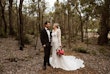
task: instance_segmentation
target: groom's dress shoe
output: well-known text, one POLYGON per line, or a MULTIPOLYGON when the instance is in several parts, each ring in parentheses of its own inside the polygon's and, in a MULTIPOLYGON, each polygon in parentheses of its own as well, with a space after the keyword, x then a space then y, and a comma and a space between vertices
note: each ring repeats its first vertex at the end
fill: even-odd
POLYGON ((46 70, 46 66, 45 67, 44 65, 43 70, 46 70))
POLYGON ((49 64, 48 65, 49 67, 53 67, 49 64))

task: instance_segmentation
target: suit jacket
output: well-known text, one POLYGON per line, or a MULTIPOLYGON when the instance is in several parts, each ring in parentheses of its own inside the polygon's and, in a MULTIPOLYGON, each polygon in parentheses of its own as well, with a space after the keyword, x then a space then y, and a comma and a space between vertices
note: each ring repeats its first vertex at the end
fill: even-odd
MULTIPOLYGON (((48 35, 45 29, 45 28, 41 31, 40 36, 40 37, 42 45, 46 44, 44 45, 48 46, 50 44, 48 35)), ((51 37, 51 31, 50 34, 50 41, 51 39, 52 35, 51 37)))

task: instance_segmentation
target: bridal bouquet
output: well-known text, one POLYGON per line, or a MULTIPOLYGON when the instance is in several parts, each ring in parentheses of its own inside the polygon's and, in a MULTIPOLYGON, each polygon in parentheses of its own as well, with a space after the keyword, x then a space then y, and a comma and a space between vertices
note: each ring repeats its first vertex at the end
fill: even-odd
POLYGON ((58 48, 60 49, 57 49, 56 53, 58 54, 56 55, 62 56, 60 55, 64 55, 64 50, 62 48, 58 48))

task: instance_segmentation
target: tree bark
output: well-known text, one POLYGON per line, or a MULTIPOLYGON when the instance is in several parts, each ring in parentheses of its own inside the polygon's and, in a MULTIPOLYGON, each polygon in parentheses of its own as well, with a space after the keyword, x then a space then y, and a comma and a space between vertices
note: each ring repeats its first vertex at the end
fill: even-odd
POLYGON ((19 9, 19 21, 20 19, 19 29, 20 41, 20 50, 23 50, 24 45, 23 38, 24 34, 23 36, 23 19, 22 10, 23 0, 20 0, 19 9))
POLYGON ((84 34, 83 31, 83 23, 81 15, 81 12, 80 14, 80 19, 81 31, 81 42, 84 42, 84 38, 83 40, 84 35, 82 34, 84 34))
POLYGON ((16 14, 17 18, 16 19, 17 23, 16 21, 17 29, 17 35, 19 39, 19 32, 20 34, 19 29, 19 16, 18 12, 19 14, 17 4, 18 0, 16 0, 16 14))
POLYGON ((70 8, 69 7, 70 7, 69 2, 68 0, 68 44, 69 48, 71 47, 70 42, 71 37, 70 33, 71 35, 70 30, 70 18, 69 20, 70 14, 69 16, 70 12, 70 8))
POLYGON ((41 16, 40 11, 40 0, 38 0, 38 10, 39 10, 38 14, 39 12, 38 16, 39 15, 38 20, 39 22, 38 21, 39 29, 39 33, 41 30, 40 19, 40 14, 41 16))
POLYGON ((105 3, 103 7, 104 11, 102 11, 101 18, 100 28, 98 40, 98 44, 101 45, 109 43, 108 42, 108 38, 109 28, 109 24, 110 12, 109 14, 110 10, 110 7, 109 9, 110 3, 110 1, 109 0, 105 0, 105 3))
POLYGON ((2 3, 2 0, 0 0, 1 14, 2 12, 1 16, 4 23, 4 32, 6 36, 7 34, 7 23, 5 17, 5 4, 2 3))
POLYGON ((0 8, 0 21, 1 19, 0 24, 1 24, 0 29, 0 35, 1 37, 3 30, 2 32, 3 27, 2 22, 1 10, 1 6, 0 8))
POLYGON ((10 35, 14 35, 14 32, 12 20, 13 19, 12 14, 12 6, 13 0, 9 0, 9 33, 10 35))
POLYGON ((81 37, 81 42, 84 42, 84 38, 83 40, 84 36, 83 27, 83 23, 81 13, 76 6, 77 13, 78 12, 79 13, 80 25, 81 37))

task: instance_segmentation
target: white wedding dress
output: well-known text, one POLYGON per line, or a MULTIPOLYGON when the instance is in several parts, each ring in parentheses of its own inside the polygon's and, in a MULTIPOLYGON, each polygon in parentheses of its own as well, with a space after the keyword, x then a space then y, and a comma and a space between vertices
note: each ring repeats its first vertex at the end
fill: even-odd
POLYGON ((84 61, 80 59, 79 59, 74 56, 64 56, 66 55, 58 56, 56 53, 56 49, 60 47, 58 46, 61 46, 61 30, 59 29, 58 28, 55 32, 53 29, 52 34, 52 44, 51 42, 52 48, 52 57, 50 57, 50 63, 53 68, 60 68, 64 70, 71 71, 72 70, 76 70, 84 67, 84 63, 83 65, 84 61))

